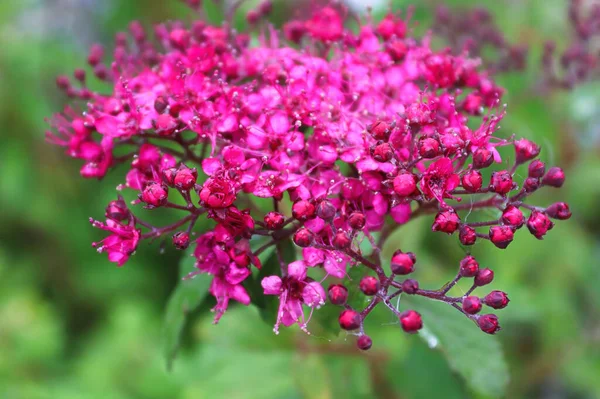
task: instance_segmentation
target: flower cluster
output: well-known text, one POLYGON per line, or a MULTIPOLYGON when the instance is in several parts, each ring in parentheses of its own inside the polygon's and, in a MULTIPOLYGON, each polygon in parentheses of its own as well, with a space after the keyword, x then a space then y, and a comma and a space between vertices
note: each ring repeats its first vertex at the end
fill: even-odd
POLYGON ((541 148, 526 139, 502 138, 496 135, 506 110, 499 103, 504 90, 495 84, 478 60, 431 48, 428 36, 420 40, 410 37, 406 21, 391 12, 380 22, 362 21, 358 33, 344 28, 345 12, 330 5, 315 12, 311 19, 287 21, 281 34, 262 20, 271 8, 265 2, 247 18, 253 22, 257 43, 251 45, 250 34, 234 32, 228 22, 215 27, 198 20, 188 27, 178 21, 155 26, 152 40, 138 21, 131 24, 129 34, 117 34, 112 62, 105 65, 102 46, 93 46, 87 59, 91 69, 109 90, 99 93, 88 88, 84 70, 75 70, 75 81, 60 76, 57 83, 77 103, 52 119, 48 140, 66 148, 68 155, 82 160, 81 176, 100 179, 121 163, 130 165, 122 189, 138 193, 137 203, 154 213, 166 207, 183 215, 168 226, 156 227, 136 216, 121 197, 106 207, 106 223, 92 220, 94 226, 110 232, 110 236, 95 246, 121 267, 134 252, 141 240, 172 235, 174 248, 185 249, 193 241, 197 272, 213 275, 210 293, 217 299, 215 323, 226 312, 230 299, 246 305, 256 301, 249 291, 250 277, 262 267, 258 256, 273 248, 281 267, 259 281, 264 294, 279 298, 275 328, 297 324, 307 332, 311 313, 327 302, 344 307, 338 319, 343 330, 357 330, 359 348, 368 350, 372 341, 364 332, 364 319, 380 303, 394 311, 404 331, 417 332, 423 324, 418 311, 399 312, 389 301, 401 294, 418 295, 450 304, 476 323, 483 331, 492 334, 500 328, 495 314, 477 315, 483 304, 499 310, 509 302, 505 293, 494 290, 483 298, 471 295, 474 289, 492 282, 493 273, 469 256, 462 261, 455 280, 436 291, 420 289, 417 280, 403 278, 415 271, 416 255, 397 250, 388 266, 381 263, 380 250, 391 229, 417 217, 433 214, 432 231, 456 235, 464 246, 484 239, 499 248, 506 248, 523 225, 540 240, 554 225, 551 219, 568 219, 572 213, 564 202, 543 209, 524 202, 541 187, 561 187, 565 179, 563 171, 537 160, 541 148), (371 301, 362 311, 347 303, 349 286, 356 285, 371 301), (485 178, 486 168, 503 163, 500 147, 514 147, 513 163, 485 178), (461 278, 473 278, 473 287, 462 297, 446 295, 461 278), (495 210, 499 216, 492 220, 468 222, 466 215, 481 209, 495 210), (299 250, 295 261, 284 262, 283 244, 291 239, 299 250), (201 216, 213 220, 212 228, 195 238, 194 225, 201 216), (516 168, 526 164, 529 173, 523 182, 516 181, 516 168), (364 269, 361 281, 349 280, 349 269, 364 269), (365 256, 359 246, 369 242, 374 250, 365 256))

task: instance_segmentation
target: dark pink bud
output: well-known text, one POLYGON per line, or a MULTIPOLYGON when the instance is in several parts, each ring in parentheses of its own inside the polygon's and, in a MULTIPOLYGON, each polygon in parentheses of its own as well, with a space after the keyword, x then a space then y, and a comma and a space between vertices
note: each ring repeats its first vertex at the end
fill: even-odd
POLYGON ((419 154, 422 158, 427 159, 431 159, 436 157, 441 154, 439 141, 433 138, 427 137, 419 140, 418 144, 418 148, 419 154))
POLYGON ((490 293, 484 298, 484 303, 489 306, 495 309, 502 309, 506 307, 509 303, 509 299, 506 293, 501 291, 495 290, 490 293))
POLYGON ((110 202, 106 208, 105 215, 108 218, 119 221, 125 220, 129 217, 130 213, 125 203, 122 199, 118 199, 110 202))
POLYGON ((364 227, 366 223, 366 219, 363 213, 359 212, 353 212, 348 218, 348 222, 351 228, 355 230, 362 230, 364 227))
POLYGON ((367 127, 367 131, 377 140, 386 140, 389 136, 391 130, 390 126, 387 122, 379 121, 367 127))
POLYGON ((379 282, 375 277, 371 276, 366 276, 361 279, 361 280, 359 284, 359 288, 364 294, 368 296, 372 296, 376 294, 378 292, 379 288, 379 282))
POLYGON ((253 10, 248 11, 246 15, 246 21, 251 25, 253 25, 257 23, 260 19, 260 13, 256 10, 253 9, 253 10))
POLYGON ((467 297, 463 299, 462 306, 463 310, 467 313, 470 314, 474 314, 478 313, 481 309, 482 307, 482 303, 479 297, 475 296, 467 296, 467 297))
POLYGON ((400 250, 397 250, 393 255, 391 261, 391 270, 393 274, 400 275, 406 275, 412 273, 414 270, 414 266, 416 262, 416 257, 412 252, 404 253, 400 250))
POLYGON ((328 296, 331 303, 335 305, 343 305, 346 303, 348 296, 348 292, 347 288, 343 285, 339 284, 330 285, 328 289, 328 296))
POLYGON ((417 312, 413 310, 408 310, 400 314, 399 319, 402 328, 405 332, 410 333, 415 333, 422 328, 423 325, 421 315, 417 312))
POLYGON ((550 221, 547 215, 541 212, 536 211, 532 211, 527 221, 527 226, 530 232, 537 238, 541 240, 546 233, 554 227, 554 223, 550 221))
POLYGON ((285 219, 283 215, 277 212, 270 212, 266 214, 264 218, 264 222, 267 228, 271 230, 276 230, 280 229, 283 225, 285 221, 285 219))
POLYGON ((156 122, 156 134, 163 136, 168 136, 172 134, 175 130, 177 126, 177 122, 171 115, 167 114, 161 114, 157 117, 156 122))
POLYGON ((164 97, 160 96, 161 97, 157 97, 154 103, 154 108, 158 114, 162 114, 166 109, 168 105, 168 102, 164 97))
POLYGON ((480 190, 482 186, 482 177, 481 173, 477 170, 470 170, 462 176, 462 185, 465 190, 469 192, 476 192, 480 190))
POLYGON ((172 238, 173 244, 177 249, 182 250, 186 249, 189 246, 190 240, 188 233, 184 232, 178 232, 174 234, 172 238))
POLYGON ((236 197, 233 185, 229 180, 217 179, 212 178, 207 180, 200 190, 199 195, 201 201, 204 206, 217 209, 220 208, 227 208, 235 201, 236 197))
POLYGON ((190 34, 187 30, 183 29, 173 29, 169 34, 169 41, 172 46, 176 48, 181 50, 185 49, 188 45, 190 41, 190 34))
POLYGON ((475 92, 473 92, 468 94, 465 98, 462 103, 462 108, 469 114, 477 116, 482 114, 483 110, 483 105, 484 105, 482 96, 475 92))
POLYGON ((525 218, 522 212, 516 206, 509 205, 503 212, 501 219, 503 224, 508 225, 516 229, 520 228, 524 223, 525 218))
POLYGON ((394 192, 398 195, 402 197, 406 197, 414 193, 416 189, 416 177, 411 173, 405 172, 399 174, 394 178, 393 182, 394 192))
POLYGON ((490 181, 490 187, 491 191, 495 192, 501 195, 505 195, 513 189, 513 180, 511 175, 509 171, 504 170, 500 171, 493 172, 490 181))
POLYGON ((489 334, 494 334, 501 329, 498 323, 498 319, 496 315, 492 314, 481 315, 477 320, 477 322, 481 330, 489 334))
POLYGON ((487 268, 483 268, 485 269, 480 269, 477 273, 474 280, 474 285, 477 286, 483 286, 488 284, 491 283, 494 277, 494 273, 491 269, 487 268))
POLYGON ((195 186, 198 174, 196 168, 189 168, 182 164, 177 171, 174 176, 173 181, 174 186, 182 190, 190 190, 195 186))
POLYGON ((454 233, 458 228, 460 223, 460 219, 456 212, 450 210, 446 210, 438 213, 435 218, 434 222, 432 226, 432 231, 440 231, 445 233, 450 234, 454 233))
POLYGON ((484 148, 478 148, 473 155, 473 168, 480 169, 489 167, 494 161, 492 152, 484 148))
POLYGON ((332 242, 333 246, 339 249, 344 249, 349 247, 352 241, 349 235, 345 232, 341 231, 342 232, 337 232, 334 236, 332 242))
POLYGON ((140 199, 147 204, 147 208, 152 209, 163 205, 167 202, 168 196, 168 189, 166 185, 160 183, 154 182, 149 182, 145 187, 140 195, 140 199))
POLYGON ((95 44, 91 46, 88 56, 88 61, 89 65, 94 66, 96 66, 101 60, 103 56, 104 51, 102 45, 98 44, 95 44))
POLYGON ((357 347, 361 350, 369 350, 372 346, 372 339, 367 335, 362 335, 358 338, 357 343, 357 347))
POLYGON ((314 205, 310 201, 304 200, 298 200, 293 204, 292 209, 292 216, 298 220, 303 221, 314 218, 316 215, 316 209, 314 205))
POLYGON ((477 237, 475 229, 469 226, 465 225, 462 225, 459 231, 459 241, 464 245, 474 245, 476 241, 477 237))
POLYGON ((402 284, 402 289, 404 293, 409 294, 411 295, 416 293, 419 288, 419 285, 417 281, 413 279, 406 279, 402 284))
POLYGON ((371 148, 371 154, 374 159, 379 162, 386 162, 391 161, 394 156, 394 151, 389 143, 382 143, 371 148))
POLYGON ((328 221, 332 220, 335 216, 337 212, 337 211, 336 207, 329 201, 327 200, 323 200, 319 202, 317 206, 316 211, 317 216, 326 221, 328 221))
POLYGON ((469 255, 462 259, 460 263, 460 275, 463 277, 475 277, 479 271, 479 265, 475 258, 469 255))
POLYGON ((525 180, 525 181, 523 185, 524 190, 529 193, 535 192, 540 186, 541 183, 539 178, 529 177, 525 180))
POLYGON ((546 209, 546 213, 549 217, 560 220, 566 220, 570 218, 572 214, 567 203, 562 202, 558 202, 553 204, 546 209))
POLYGON ((264 16, 266 16, 271 13, 272 9, 273 6, 271 1, 269 0, 265 0, 261 2, 258 7, 259 12, 264 16))
POLYGON ((86 73, 83 69, 75 69, 74 71, 74 75, 75 79, 81 82, 83 82, 85 81, 86 73))
POLYGON ((563 185, 565 180, 565 176, 564 172, 561 168, 557 167, 551 167, 544 177, 541 184, 554 187, 559 188, 563 185))
POLYGON ((538 156, 540 152, 540 148, 537 144, 526 139, 515 140, 514 147, 515 145, 516 161, 519 165, 520 164, 530 160, 538 156))
POLYGON ((514 230, 512 226, 491 226, 489 232, 489 237, 491 242, 497 247, 501 249, 507 248, 509 244, 513 241, 514 237, 514 230))
POLYGON ((304 228, 301 228, 294 234, 293 239, 294 243, 300 247, 308 247, 313 241, 313 234, 307 229, 303 227, 304 228))
POLYGON ((340 315, 338 320, 341 328, 345 330, 354 330, 360 327, 361 321, 361 317, 359 313, 354 310, 346 309, 340 315))
POLYGON ((539 178, 543 176, 546 168, 544 162, 543 162, 539 160, 534 160, 529 164, 528 169, 528 176, 534 178, 539 178))
POLYGON ((297 44, 302 40, 307 31, 305 24, 301 21, 295 20, 291 20, 293 21, 288 22, 283 25, 283 30, 285 38, 290 41, 297 44))
POLYGON ((69 88, 70 88, 70 82, 68 77, 63 75, 56 77, 56 83, 59 88, 65 90, 69 88))

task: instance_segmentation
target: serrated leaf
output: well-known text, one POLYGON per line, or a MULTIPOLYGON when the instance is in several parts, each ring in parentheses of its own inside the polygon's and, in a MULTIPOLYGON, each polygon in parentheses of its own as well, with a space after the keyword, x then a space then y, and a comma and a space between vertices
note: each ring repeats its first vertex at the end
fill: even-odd
POLYGON ((470 388, 480 394, 495 397, 503 397, 509 378, 508 369, 501 346, 497 337, 483 333, 475 324, 455 309, 444 303, 435 303, 424 298, 409 297, 402 300, 404 306, 408 306, 422 314, 424 325, 424 331, 419 334, 431 348, 441 350, 445 356, 451 368, 463 377, 470 388))
MULTIPOLYGON (((180 280, 171 295, 168 301, 165 313, 163 330, 164 352, 167 363, 167 369, 171 369, 179 347, 180 345, 181 335, 186 323, 189 313, 193 311, 199 307, 207 296, 209 287, 212 280, 212 276, 207 274, 200 274, 190 279, 180 280)), ((194 258, 190 255, 194 252, 190 248, 184 256, 180 263, 180 276, 185 276, 193 270, 193 266, 194 258)))

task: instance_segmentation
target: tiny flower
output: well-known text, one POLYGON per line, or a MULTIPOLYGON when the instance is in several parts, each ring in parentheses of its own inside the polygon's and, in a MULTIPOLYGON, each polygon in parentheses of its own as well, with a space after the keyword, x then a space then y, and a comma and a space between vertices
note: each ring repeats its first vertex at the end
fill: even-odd
POLYGON ((541 212, 533 211, 530 215, 527 221, 527 226, 530 232, 537 238, 541 240, 546 233, 554 227, 554 223, 550 221, 547 215, 541 212))
POLYGON ((494 273, 491 269, 487 268, 483 268, 485 269, 480 269, 475 276, 474 283, 474 285, 480 287, 488 284, 491 283, 494 277, 494 273))
POLYGON ((222 208, 226 208, 233 204, 236 198, 235 190, 231 181, 220 178, 209 178, 205 183, 200 190, 199 195, 202 204, 208 207, 217 209, 222 208))
POLYGON ((368 296, 372 296, 376 294, 378 292, 379 288, 379 282, 375 277, 371 276, 366 276, 361 279, 361 280, 359 284, 359 288, 364 294, 368 296))
POLYGON ((460 263, 460 275, 463 277, 475 277, 479 270, 479 265, 475 258, 469 255, 462 259, 460 263))
POLYGON ((178 232, 174 234, 172 238, 173 244, 177 249, 182 250, 186 249, 189 245, 190 241, 188 233, 184 232, 178 232))
POLYGON ((335 305, 343 305, 346 303, 348 296, 348 289, 344 285, 340 284, 329 285, 328 292, 328 297, 331 303, 335 305))
POLYGON ((459 234, 459 241, 464 245, 474 245, 476 241, 477 237, 477 233, 476 233, 475 229, 467 225, 463 225, 460 227, 459 234))
POLYGON ((470 170, 463 175, 461 180, 462 186, 465 190, 472 193, 477 192, 481 189, 483 179, 481 173, 477 170, 470 170))
POLYGON ((264 218, 264 222, 267 228, 271 230, 278 230, 282 228, 285 221, 285 219, 283 215, 277 212, 275 212, 271 211, 266 214, 264 218))
POLYGON ((119 267, 124 265, 129 258, 135 251, 141 237, 140 230, 136 229, 134 223, 130 220, 129 224, 125 225, 119 223, 109 218, 105 224, 97 221, 91 220, 93 226, 112 233, 110 235, 98 243, 91 244, 99 253, 107 252, 109 261, 117 263, 119 267))
POLYGON ((411 295, 416 293, 418 291, 419 287, 418 281, 417 281, 413 279, 406 279, 402 284, 402 291, 407 294, 411 295))
POLYGON ((417 187, 416 182, 416 177, 411 173, 404 172, 406 173, 401 173, 396 176, 393 181, 393 187, 395 193, 402 197, 406 197, 412 195, 415 191, 417 187))
POLYGON ((406 275, 411 273, 414 271, 414 267, 416 260, 416 258, 414 254, 410 252, 404 254, 401 250, 397 250, 393 255, 391 261, 391 269, 393 274, 400 275, 406 275))
POLYGON ((318 204, 316 208, 316 215, 320 218, 326 221, 332 220, 335 216, 337 212, 336 208, 330 201, 326 200, 321 200, 318 204))
POLYGON ((547 208, 545 212, 549 217, 560 220, 566 220, 570 218, 572 214, 567 203, 562 202, 558 202, 553 204, 547 208))
POLYGON ((511 175, 508 171, 504 170, 505 171, 499 171, 493 172, 490 181, 490 190, 501 195, 505 195, 513 189, 513 180, 511 175))
POLYGON ((482 307, 482 303, 480 298, 476 296, 467 296, 467 297, 463 299, 462 306, 463 310, 467 313, 470 314, 474 314, 478 313, 481 309, 482 307))
POLYGON ((543 185, 559 188, 563 185, 565 180, 565 176, 564 172, 561 168, 557 167, 551 167, 541 181, 543 185))
POLYGON ((537 144, 525 139, 515 140, 514 147, 515 145, 516 161, 519 165, 520 164, 530 160, 538 156, 540 152, 540 148, 537 144))
POLYGON ((292 207, 292 215, 295 219, 303 221, 310 219, 316 216, 316 209, 314 205, 310 201, 304 200, 299 200, 294 203, 292 207))
POLYGON ((156 122, 156 133, 161 136, 168 136, 172 134, 175 130, 177 126, 177 122, 171 115, 167 114, 162 114, 157 117, 156 122))
POLYGON ((454 233, 458 228, 460 223, 460 219, 457 213, 452 210, 447 210, 441 212, 436 215, 434 222, 432 226, 432 231, 438 231, 450 234, 454 233))
POLYGON ((360 314, 354 310, 350 309, 345 309, 347 310, 342 311, 339 317, 338 321, 341 328, 348 331, 358 329, 360 326, 362 319, 360 314))
POLYGON ((507 248, 509 244, 513 241, 514 237, 514 231, 512 226, 491 226, 489 232, 489 237, 491 242, 498 248, 503 249, 507 248))
POLYGON ((543 162, 539 160, 534 160, 529 164, 528 169, 528 176, 534 178, 541 178, 545 173, 546 166, 545 166, 544 162, 543 162))
POLYGON ((367 335, 362 335, 358 338, 357 343, 357 347, 361 350, 365 350, 363 351, 369 350, 372 346, 372 339, 367 335))
POLYGON ((147 204, 147 208, 151 209, 159 207, 165 205, 167 201, 168 197, 168 189, 166 185, 160 183, 154 182, 149 182, 145 187, 141 193, 140 198, 143 202, 147 204))
POLYGON ((303 227, 303 228, 300 229, 294 234, 293 239, 294 243, 300 247, 308 247, 313 241, 313 234, 307 229, 303 227))
POLYGON ((452 162, 449 158, 440 158, 429 166, 423 175, 420 184, 421 189, 424 195, 429 199, 436 198, 440 203, 444 203, 443 198, 451 198, 450 192, 456 188, 460 184, 460 179, 458 175, 454 173, 454 169, 452 162))
POLYGON ((419 154, 422 158, 427 159, 431 159, 436 157, 440 155, 441 151, 440 150, 440 145, 439 141, 430 137, 426 137, 419 140, 418 144, 418 148, 419 154))
POLYGON ((400 314, 399 319, 402 328, 405 332, 410 333, 415 333, 422 328, 423 325, 421 315, 417 312, 413 310, 408 310, 400 314))
POLYGON ((510 205, 503 211, 501 219, 503 223, 512 227, 516 229, 520 228, 524 223, 525 219, 523 214, 517 207, 510 205))
POLYGON ((495 309, 502 309, 506 307, 509 303, 509 299, 507 295, 501 291, 495 290, 485 296, 484 301, 485 304, 495 309))
POLYGON ((493 314, 486 314, 481 316, 476 320, 481 330, 489 334, 494 334, 500 330, 500 325, 499 327, 497 316, 493 314))
POLYGON ((361 230, 365 227, 366 219, 363 213, 359 212, 353 212, 348 218, 348 222, 351 228, 355 230, 361 230))

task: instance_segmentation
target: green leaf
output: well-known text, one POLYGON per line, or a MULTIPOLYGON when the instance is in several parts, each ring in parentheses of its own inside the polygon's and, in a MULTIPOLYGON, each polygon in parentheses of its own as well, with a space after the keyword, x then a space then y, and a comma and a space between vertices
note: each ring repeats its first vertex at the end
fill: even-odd
POLYGON ((434 302, 423 298, 410 297, 410 299, 403 298, 402 302, 422 314, 425 328, 418 334, 431 348, 441 350, 445 356, 451 368, 463 377, 472 390, 487 396, 498 397, 504 396, 509 377, 508 370, 500 343, 496 337, 481 332, 475 324, 447 304, 434 302))
MULTIPOLYGON (((212 280, 212 276, 207 274, 200 274, 190 279, 180 280, 168 301, 165 314, 163 330, 164 352, 167 363, 167 369, 171 369, 178 350, 180 345, 181 335, 186 323, 188 315, 193 311, 199 307, 207 296, 209 287, 212 280)), ((192 256, 193 250, 189 249, 180 264, 180 276, 183 277, 193 270, 193 266, 194 259, 192 256)))

